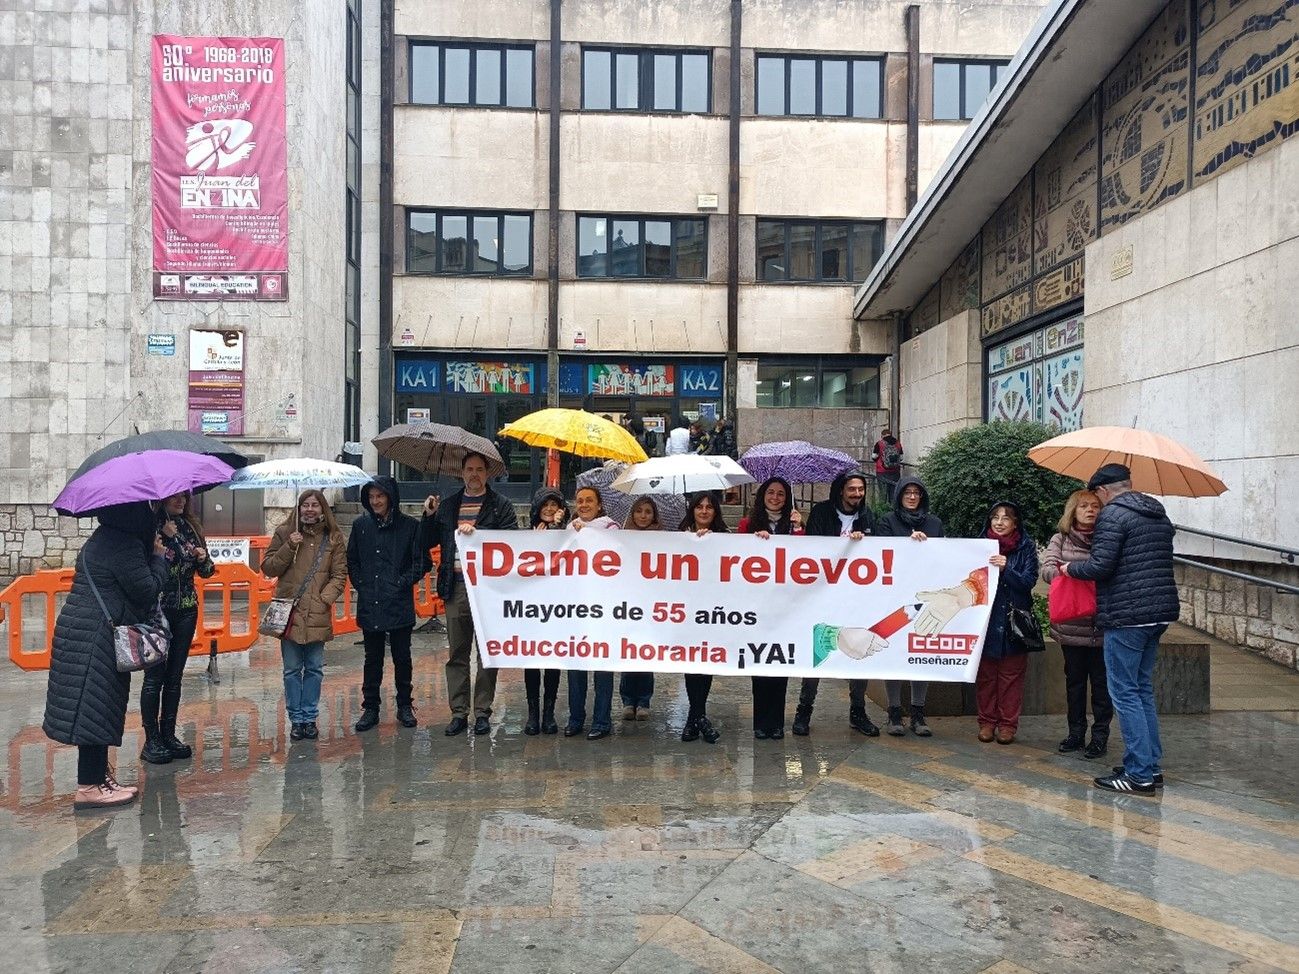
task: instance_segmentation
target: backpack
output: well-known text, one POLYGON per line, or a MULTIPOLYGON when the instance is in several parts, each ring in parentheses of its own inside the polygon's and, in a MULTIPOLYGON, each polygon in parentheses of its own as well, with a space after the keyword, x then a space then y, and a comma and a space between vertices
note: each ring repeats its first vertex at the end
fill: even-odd
POLYGON ((883 440, 882 444, 881 457, 884 468, 888 469, 897 468, 900 464, 902 453, 900 446, 896 440, 891 443, 887 440, 883 440))

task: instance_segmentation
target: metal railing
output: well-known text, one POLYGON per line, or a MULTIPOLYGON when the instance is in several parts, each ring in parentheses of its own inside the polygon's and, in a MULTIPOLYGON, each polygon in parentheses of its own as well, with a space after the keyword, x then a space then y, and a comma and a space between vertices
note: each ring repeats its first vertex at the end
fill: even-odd
MULTIPOLYGON (((1175 555, 1174 562, 1185 566, 1197 568, 1207 572, 1237 579, 1262 587, 1270 588, 1283 593, 1299 595, 1299 586, 1205 563, 1187 556, 1175 555)), ((1295 565, 1299 554, 1298 550, 1263 542, 1193 528, 1175 523, 1176 531, 1226 542, 1242 547, 1271 552, 1277 555, 1288 564, 1295 565)))

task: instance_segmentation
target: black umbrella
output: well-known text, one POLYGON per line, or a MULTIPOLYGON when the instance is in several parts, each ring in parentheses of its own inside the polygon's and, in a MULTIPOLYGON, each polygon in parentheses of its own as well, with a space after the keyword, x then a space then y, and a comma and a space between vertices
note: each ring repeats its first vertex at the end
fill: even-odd
POLYGON ((110 443, 91 454, 84 460, 69 480, 74 480, 110 459, 129 454, 157 450, 172 450, 211 456, 236 469, 242 468, 250 463, 250 459, 230 446, 215 438, 187 431, 163 430, 134 435, 110 443))

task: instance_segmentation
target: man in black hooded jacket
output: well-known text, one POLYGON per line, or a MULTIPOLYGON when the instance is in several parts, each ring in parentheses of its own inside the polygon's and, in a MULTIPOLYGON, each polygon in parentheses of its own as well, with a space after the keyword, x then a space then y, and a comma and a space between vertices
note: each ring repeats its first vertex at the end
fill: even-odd
MULTIPOLYGON (((807 520, 806 534, 815 536, 842 537, 858 540, 876 532, 875 516, 867 501, 868 478, 858 470, 839 475, 832 483, 828 499, 814 505, 807 520)), ((869 737, 879 737, 879 729, 870 719, 865 710, 866 680, 850 680, 850 726, 869 737)), ((819 678, 805 678, 801 681, 799 701, 791 728, 795 735, 806 736, 810 733, 810 721, 819 685, 819 678)))
POLYGON ((393 662, 398 721, 408 728, 418 725, 413 706, 411 636, 416 620, 413 587, 429 569, 427 550, 420 545, 420 522, 399 510, 400 498, 395 479, 382 475, 363 487, 361 501, 367 512, 352 525, 347 551, 348 574, 357 596, 356 614, 363 636, 365 655, 362 691, 362 713, 354 728, 361 733, 378 725, 386 643, 390 645, 393 662))

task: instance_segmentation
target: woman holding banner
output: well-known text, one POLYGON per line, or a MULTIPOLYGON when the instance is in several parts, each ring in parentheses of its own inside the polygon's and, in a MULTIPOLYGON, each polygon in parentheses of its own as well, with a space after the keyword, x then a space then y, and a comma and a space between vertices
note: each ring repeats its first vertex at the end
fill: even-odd
MULTIPOLYGON (((556 734, 559 729, 554 717, 554 712, 560 678, 560 669, 525 668, 524 677, 528 714, 524 729, 526 735, 535 736, 541 733, 556 734), (544 698, 542 693, 544 676, 544 698)), ((561 530, 569 524, 571 514, 561 492, 553 488, 542 488, 534 497, 531 509, 530 523, 533 530, 561 530)))
MULTIPOLYGON (((619 694, 624 707, 623 720, 647 720, 650 713, 650 702, 654 687, 654 674, 650 672, 628 672, 621 675, 619 685, 619 694)), ((653 531, 663 530, 658 506, 651 496, 645 495, 636 500, 623 526, 624 530, 653 531)))
MULTIPOLYGON (((763 483, 756 492, 752 509, 740 522, 737 528, 737 533, 750 533, 767 540, 772 535, 803 535, 802 517, 793 505, 792 488, 784 478, 772 477, 763 483)), ((752 685, 754 738, 759 739, 783 739, 788 677, 752 676, 752 685)))
MULTIPOLYGON (((574 530, 590 529, 615 530, 619 528, 618 523, 606 514, 600 493, 595 487, 580 487, 575 496, 576 516, 568 527, 574 530)), ((591 729, 586 735, 588 740, 598 740, 612 734, 612 718, 613 672, 597 671, 593 674, 594 700, 591 729)), ((587 670, 569 669, 567 678, 568 688, 569 716, 564 732, 565 737, 576 736, 582 732, 585 721, 587 686, 587 670)))
POLYGON ((985 537, 998 542, 999 552, 991 556, 988 563, 1000 569, 999 583, 990 612, 984 648, 976 680, 976 695, 980 741, 1009 745, 1014 741, 1022 704, 1024 678, 1027 668, 1026 650, 1011 636, 1009 618, 1011 608, 1032 612, 1032 589, 1037 580, 1039 563, 1035 543, 1023 529, 1020 508, 1012 502, 1000 501, 991 508, 985 527, 985 537))
MULTIPOLYGON (((711 723, 706 715, 706 706, 713 679, 712 674, 685 674, 684 679, 689 705, 687 720, 681 736, 682 742, 691 742, 701 737, 708 743, 715 743, 721 734, 711 723)), ((719 491, 705 491, 690 495, 687 500, 687 512, 679 530, 694 533, 701 537, 711 533, 727 533, 728 529, 722 515, 722 499, 719 491)))

